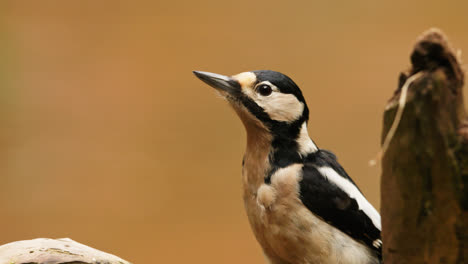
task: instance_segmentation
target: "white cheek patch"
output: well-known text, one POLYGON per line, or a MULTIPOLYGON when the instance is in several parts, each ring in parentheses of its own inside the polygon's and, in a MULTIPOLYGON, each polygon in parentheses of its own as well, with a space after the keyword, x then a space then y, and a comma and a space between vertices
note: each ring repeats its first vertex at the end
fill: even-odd
POLYGON ((287 122, 289 123, 294 121, 301 117, 304 109, 304 104, 297 99, 293 94, 286 94, 279 92, 274 91, 271 95, 267 96, 256 95, 253 99, 259 106, 263 108, 265 112, 269 115, 272 120, 287 122))

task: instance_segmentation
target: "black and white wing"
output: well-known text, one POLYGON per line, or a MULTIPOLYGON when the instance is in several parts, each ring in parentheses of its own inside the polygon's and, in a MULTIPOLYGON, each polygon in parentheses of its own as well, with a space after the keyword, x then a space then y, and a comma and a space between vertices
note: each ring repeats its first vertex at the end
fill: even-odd
POLYGON ((303 204, 312 212, 330 224, 356 240, 361 241, 369 247, 376 251, 377 255, 381 258, 381 224, 380 215, 371 204, 367 201, 358 188, 337 161, 335 156, 330 152, 323 149, 309 155, 304 163, 302 179, 300 183, 300 197, 303 204))

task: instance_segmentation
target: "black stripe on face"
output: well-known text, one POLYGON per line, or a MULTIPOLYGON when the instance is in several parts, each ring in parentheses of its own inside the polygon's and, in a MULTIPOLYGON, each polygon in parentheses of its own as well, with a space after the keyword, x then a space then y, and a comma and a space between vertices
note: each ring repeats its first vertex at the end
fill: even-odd
POLYGON ((240 104, 241 104, 246 107, 247 110, 270 129, 272 128, 268 125, 273 121, 265 111, 264 109, 257 104, 251 98, 244 94, 240 94, 238 98, 240 104))
POLYGON ((246 95, 243 94, 242 93, 236 101, 246 107, 248 111, 265 125, 269 129, 271 134, 275 137, 278 137, 284 139, 288 139, 295 140, 299 134, 302 124, 308 120, 309 111, 306 105, 304 103, 304 109, 302 115, 296 120, 290 123, 271 119, 267 112, 252 99, 246 95))

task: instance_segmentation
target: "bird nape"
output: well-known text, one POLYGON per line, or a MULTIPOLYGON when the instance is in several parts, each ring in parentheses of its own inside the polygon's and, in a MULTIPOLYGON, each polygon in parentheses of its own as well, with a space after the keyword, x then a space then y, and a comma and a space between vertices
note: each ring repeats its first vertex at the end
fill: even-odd
POLYGON ((236 112, 243 123, 247 133, 247 143, 242 169, 244 205, 255 236, 271 264, 306 264, 319 263, 350 264, 374 264, 381 263, 381 224, 380 215, 366 199, 353 181, 338 162, 334 154, 317 146, 309 136, 307 128, 309 110, 301 90, 291 79, 282 73, 266 70, 239 73, 233 76, 229 76, 199 71, 193 71, 197 77, 214 88, 226 99, 236 112))

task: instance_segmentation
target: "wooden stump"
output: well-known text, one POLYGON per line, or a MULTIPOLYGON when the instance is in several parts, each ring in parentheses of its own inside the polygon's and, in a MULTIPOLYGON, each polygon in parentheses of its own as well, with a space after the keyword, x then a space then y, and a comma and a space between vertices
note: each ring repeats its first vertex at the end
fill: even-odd
POLYGON ((384 115, 383 134, 382 138, 385 139, 394 120, 403 84, 413 75, 418 74, 418 78, 409 85, 407 98, 401 119, 382 160, 382 206, 381 210, 382 218, 383 255, 385 264, 406 263, 416 264, 421 263, 468 263, 468 189, 464 186, 468 186, 468 129, 462 91, 464 76, 458 60, 443 34, 438 30, 432 29, 422 35, 415 45, 411 58, 412 68, 401 74, 399 87, 387 105, 384 115))

